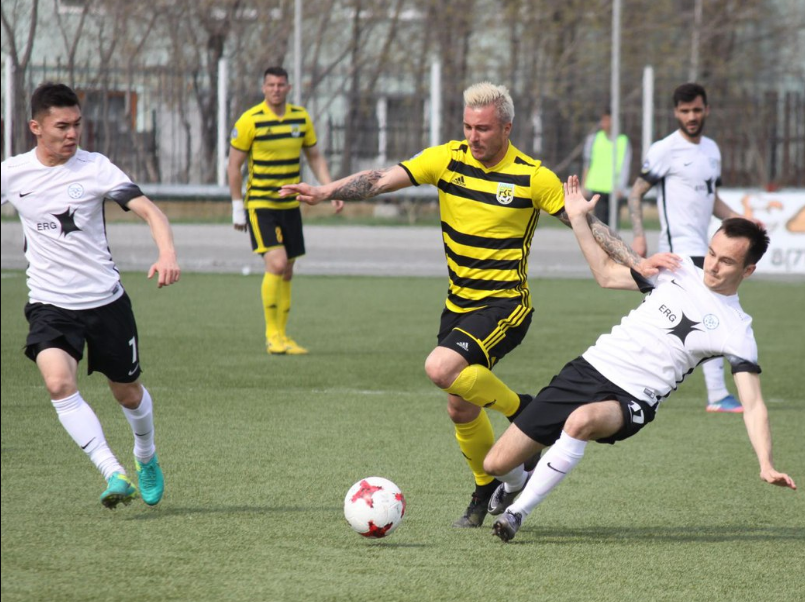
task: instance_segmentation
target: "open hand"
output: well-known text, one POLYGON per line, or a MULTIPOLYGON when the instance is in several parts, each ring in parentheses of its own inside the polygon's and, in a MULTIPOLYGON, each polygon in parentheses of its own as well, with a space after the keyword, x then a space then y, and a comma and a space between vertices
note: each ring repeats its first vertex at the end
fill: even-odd
POLYGON ((583 196, 579 182, 579 178, 575 175, 571 175, 563 185, 565 209, 569 219, 573 219, 588 214, 593 210, 601 195, 596 195, 589 201, 583 196))
POLYGON ((316 187, 303 183, 285 185, 280 188, 279 197, 286 198, 295 195, 298 201, 311 205, 315 205, 326 199, 325 195, 322 191, 321 187, 316 187))
POLYGON ((781 473, 773 469, 769 469, 761 471, 760 478, 773 485, 789 488, 793 490, 797 489, 796 485, 791 477, 784 473, 781 473))
POLYGON ((635 269, 645 277, 650 277, 658 273, 661 268, 664 268, 673 271, 677 269, 681 262, 681 257, 672 253, 657 253, 647 258, 642 259, 635 269))

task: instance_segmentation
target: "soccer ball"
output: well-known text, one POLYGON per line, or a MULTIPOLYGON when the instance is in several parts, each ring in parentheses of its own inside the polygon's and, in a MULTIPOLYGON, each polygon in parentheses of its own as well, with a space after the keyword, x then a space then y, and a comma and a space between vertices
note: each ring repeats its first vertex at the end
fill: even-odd
POLYGON ((385 537, 395 530, 402 521, 405 512, 406 504, 405 499, 401 491, 394 483, 387 479, 379 477, 369 477, 360 480, 351 487, 347 493, 344 502, 344 514, 347 521, 354 530, 363 536, 369 538, 381 538, 385 537))

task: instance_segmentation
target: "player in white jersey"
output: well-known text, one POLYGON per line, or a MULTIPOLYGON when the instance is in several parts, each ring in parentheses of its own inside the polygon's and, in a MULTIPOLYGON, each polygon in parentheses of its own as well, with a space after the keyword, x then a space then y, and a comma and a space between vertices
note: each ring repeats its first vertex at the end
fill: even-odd
POLYGON ((170 285, 180 278, 169 221, 129 178, 104 156, 79 149, 82 121, 79 99, 73 90, 64 84, 45 83, 32 94, 30 128, 36 139, 35 149, 2 162, 1 204, 10 202, 18 212, 24 229, 29 299, 24 311, 30 325, 24 353, 37 364, 61 424, 103 475, 108 484, 100 499, 105 508, 130 503, 138 493, 120 462, 107 445, 100 422, 77 388, 77 371, 86 343, 88 372, 103 372, 134 433, 135 464, 142 499, 149 505, 158 504, 164 492, 164 481, 155 450, 152 399, 139 380, 141 370, 136 322, 107 242, 103 206, 107 197, 148 222, 160 255, 148 272, 149 279, 158 273, 158 287, 170 285))
MULTIPOLYGON (((705 89, 701 85, 688 83, 678 87, 673 96, 674 114, 679 124, 679 129, 651 146, 641 171, 629 195, 629 205, 634 237, 632 247, 639 255, 646 256, 647 248, 642 219, 642 198, 652 186, 657 186, 657 203, 661 227, 659 250, 693 257, 700 268, 708 247, 708 227, 713 215, 721 219, 741 216, 719 198, 717 189, 721 184, 721 155, 717 143, 702 134, 709 108, 705 89)), ((708 394, 707 411, 739 413, 743 411, 741 404, 726 388, 723 360, 719 358, 707 363, 703 367, 708 394)))
POLYGON ((703 270, 695 266, 690 259, 668 254, 663 260, 674 269, 664 269, 649 279, 611 260, 596 243, 589 228, 588 216, 598 198, 588 203, 580 193, 577 177, 572 176, 565 185, 565 206, 578 242, 597 281, 602 287, 649 292, 643 303, 582 355, 571 362, 527 405, 485 458, 484 467, 491 475, 503 475, 513 470, 528 457, 548 446, 522 493, 507 509, 492 507, 506 489, 502 484, 490 503, 490 513, 500 514, 494 525, 494 533, 504 541, 512 539, 526 517, 580 461, 588 442, 614 443, 633 436, 654 419, 657 407, 700 362, 715 356, 724 356, 730 362, 738 390, 745 407, 744 418, 749 438, 759 461, 761 479, 771 484, 797 489, 792 477, 776 471, 772 463, 771 438, 767 410, 761 393, 756 345, 750 319, 740 308, 736 291, 743 280, 753 273, 768 244, 768 236, 760 226, 743 218, 726 219, 710 243, 703 270))

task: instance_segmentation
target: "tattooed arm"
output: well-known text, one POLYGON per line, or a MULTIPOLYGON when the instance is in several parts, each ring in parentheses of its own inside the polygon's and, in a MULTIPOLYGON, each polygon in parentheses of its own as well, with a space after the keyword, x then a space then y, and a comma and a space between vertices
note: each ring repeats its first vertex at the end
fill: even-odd
POLYGON ((395 191, 413 184, 405 170, 399 164, 392 167, 380 170, 369 170, 357 173, 326 185, 314 187, 303 183, 282 186, 280 196, 284 197, 296 195, 299 201, 313 205, 325 200, 338 199, 346 201, 365 200, 386 192, 395 191))
MULTIPOLYGON (((617 233, 613 231, 591 213, 586 213, 586 219, 593 237, 598 244, 610 258, 619 264, 634 269, 646 277, 656 274, 659 267, 667 267, 671 265, 664 256, 656 255, 648 259, 642 258, 623 241, 617 233)), ((553 215, 572 229, 572 224, 566 210, 564 209, 553 215)))
POLYGON ((645 257, 647 252, 647 246, 645 234, 643 227, 642 214, 642 201, 644 196, 652 186, 649 182, 639 177, 635 181, 628 198, 628 203, 633 233, 632 249, 641 257, 645 257))
MULTIPOLYGON (((632 250, 618 235, 591 213, 588 213, 586 217, 594 238, 598 244, 607 254, 610 257, 618 263, 627 267, 637 269, 642 259, 639 255, 632 250)), ((560 212, 553 215, 569 227, 573 227, 564 207, 560 212)))

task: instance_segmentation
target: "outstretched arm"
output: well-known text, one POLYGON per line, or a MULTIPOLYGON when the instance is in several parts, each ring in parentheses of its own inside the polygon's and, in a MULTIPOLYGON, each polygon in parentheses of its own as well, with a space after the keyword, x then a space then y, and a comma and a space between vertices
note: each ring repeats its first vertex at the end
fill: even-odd
POLYGON ((638 290, 637 285, 631 275, 630 269, 614 261, 597 242, 591 228, 594 218, 591 213, 600 198, 599 194, 595 195, 591 201, 587 201, 581 193, 578 177, 574 175, 569 177, 564 185, 565 209, 565 216, 572 229, 582 251, 598 284, 602 287, 627 290, 638 290))
POLYGON ((628 197, 628 204, 633 234, 632 248, 640 257, 645 257, 647 253, 647 244, 645 234, 643 227, 642 212, 642 204, 643 198, 652 185, 644 179, 638 177, 633 185, 628 197))
POLYGON ((280 196, 286 197, 296 195, 299 201, 312 205, 317 204, 325 200, 338 199, 347 201, 354 200, 365 200, 386 192, 397 190, 412 185, 410 178, 404 169, 399 164, 385 169, 363 171, 322 186, 313 186, 303 183, 283 186, 280 191, 280 196))
MULTIPOLYGON (((317 180, 321 184, 328 184, 332 181, 325 157, 319 150, 317 146, 304 148, 305 155, 309 165, 317 180)), ((344 204, 343 200, 337 199, 332 199, 331 202, 337 214, 343 209, 344 204)))
POLYGON ((751 442, 760 464, 760 478, 771 484, 796 490, 796 485, 791 477, 775 470, 772 460, 772 442, 767 409, 761 394, 759 374, 750 372, 736 372, 734 378, 741 402, 744 408, 744 422, 751 442))
POLYGON ((127 207, 142 219, 148 223, 153 238, 157 246, 159 253, 158 259, 150 268, 148 274, 149 280, 158 272, 158 287, 167 286, 178 281, 180 276, 180 269, 177 262, 172 233, 168 219, 165 215, 151 200, 144 196, 139 196, 128 202, 127 207))
MULTIPOLYGON (((674 269, 666 261, 657 259, 667 255, 656 255, 649 259, 642 258, 634 251, 610 228, 591 214, 587 214, 587 219, 593 238, 605 253, 616 262, 628 268, 634 269, 646 277, 655 275, 660 267, 667 267, 674 269)), ((568 226, 572 227, 568 214, 566 197, 565 209, 554 215, 568 226)), ((577 181, 577 176, 570 176, 577 181)), ((570 183, 570 177, 567 182, 570 183)))

